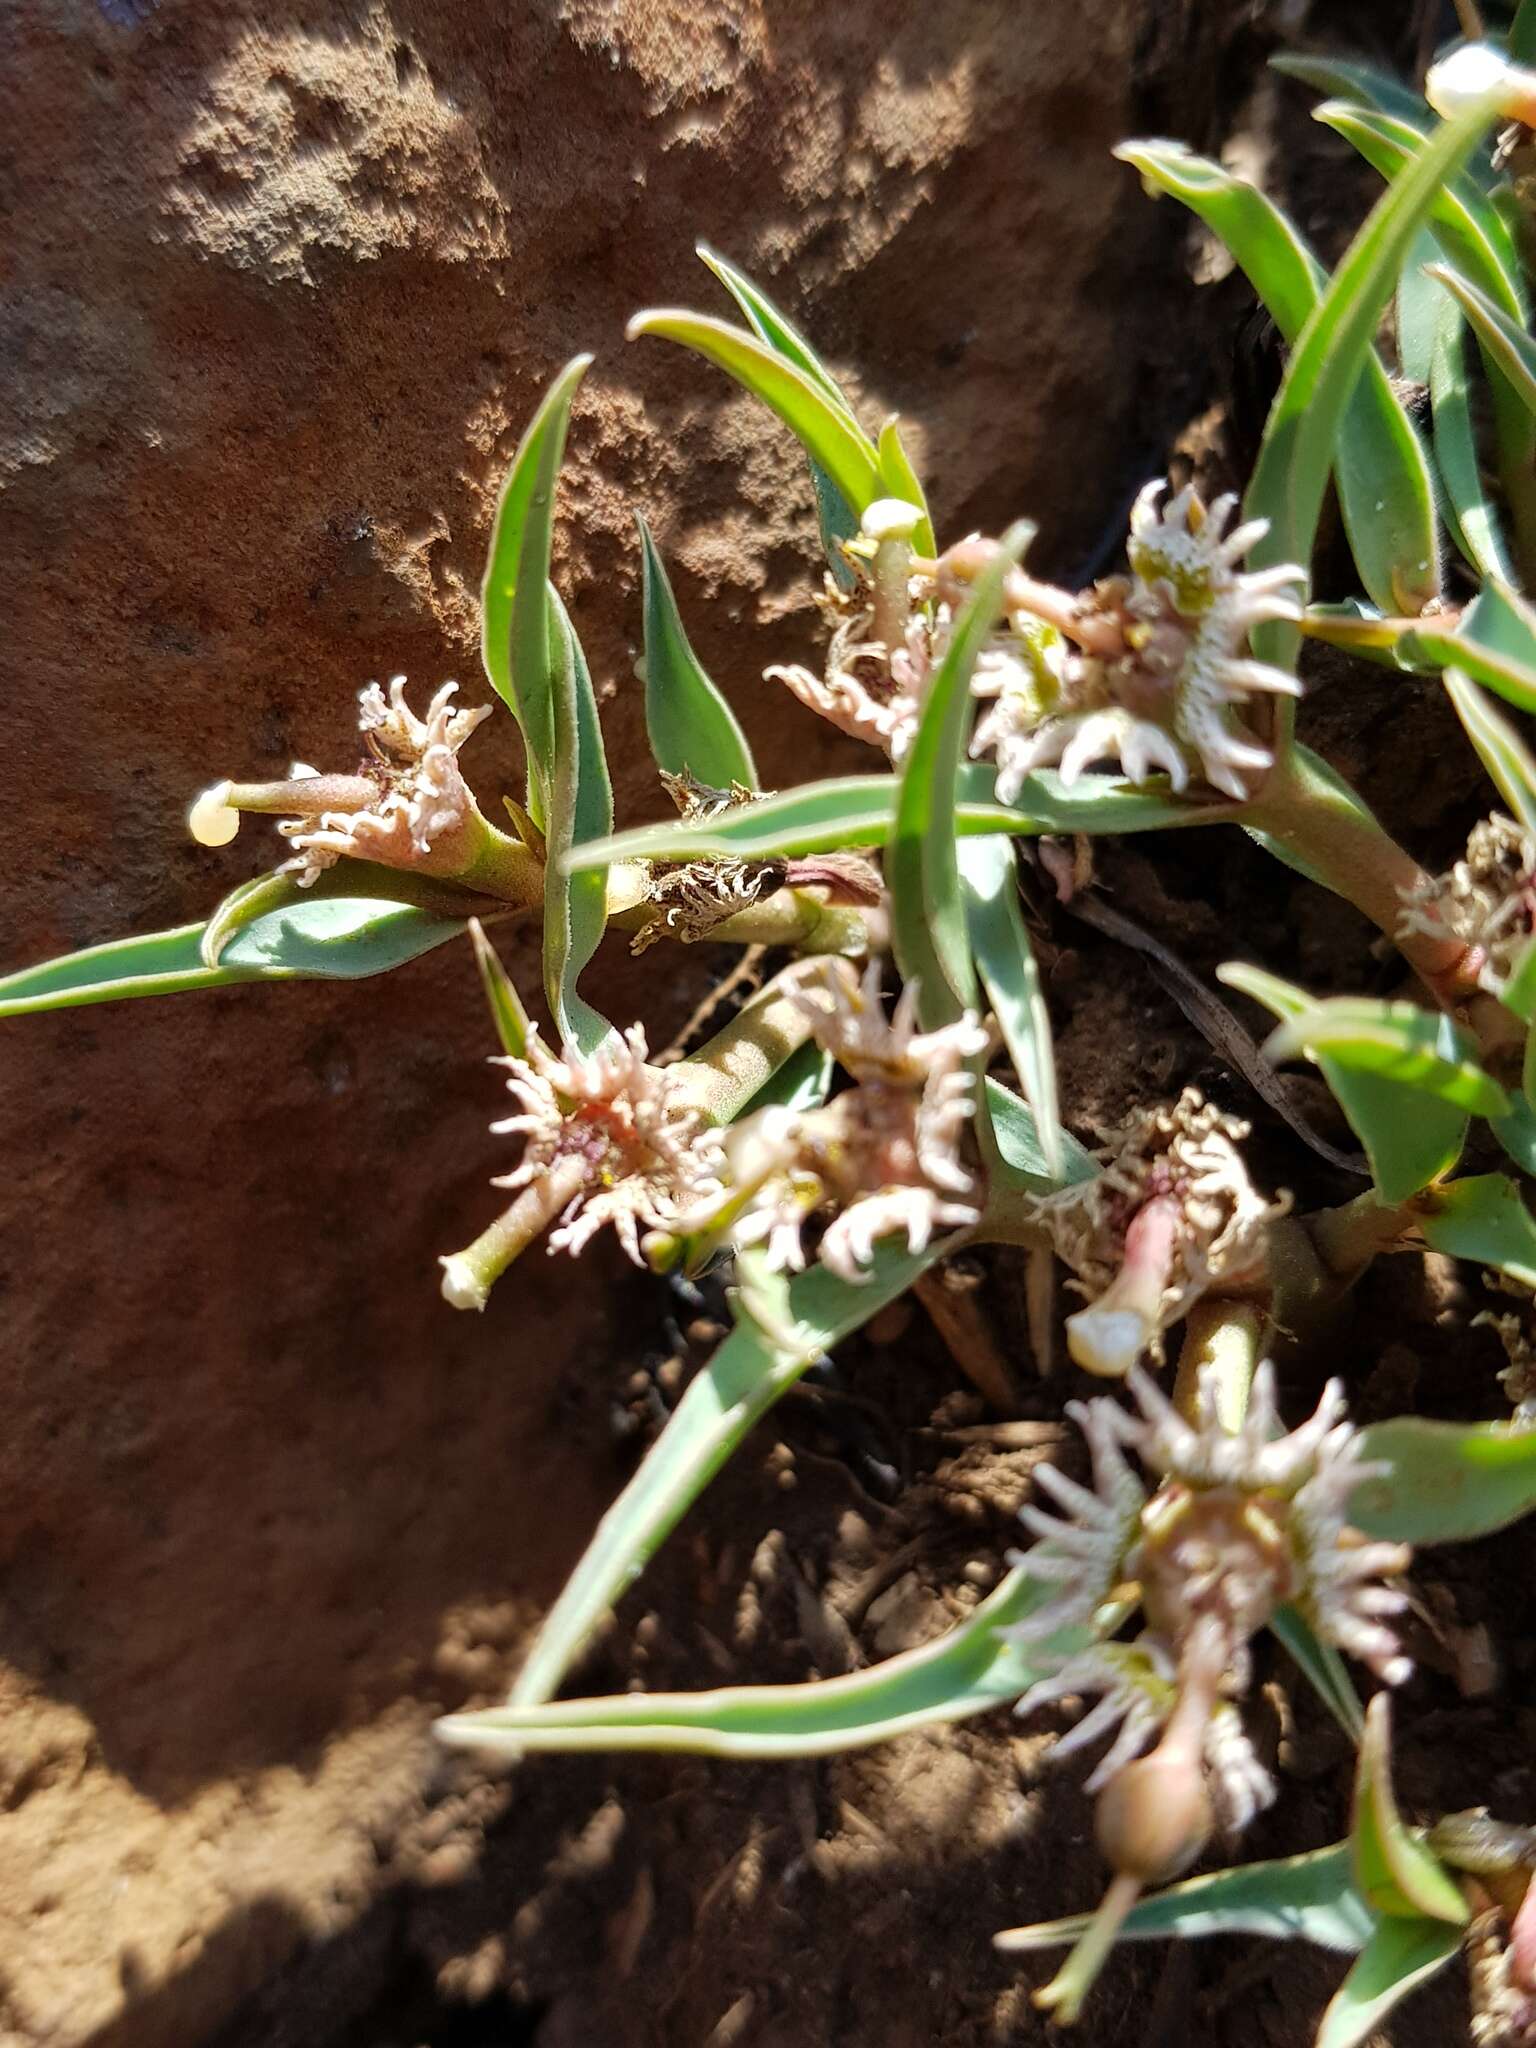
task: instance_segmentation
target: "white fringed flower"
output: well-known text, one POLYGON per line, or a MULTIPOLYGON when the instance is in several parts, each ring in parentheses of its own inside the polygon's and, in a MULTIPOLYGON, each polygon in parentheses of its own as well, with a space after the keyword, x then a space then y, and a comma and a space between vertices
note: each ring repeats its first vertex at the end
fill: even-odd
POLYGON ((996 749, 1003 801, 1009 801, 1025 774, 1057 763, 1069 786, 1093 761, 1114 759, 1132 782, 1161 769, 1179 793, 1187 788, 1193 763, 1212 786, 1240 802, 1250 794, 1249 779, 1272 766, 1272 755, 1243 724, 1238 713, 1254 695, 1299 694, 1295 677, 1242 653, 1251 629, 1263 620, 1299 618, 1303 570, 1289 564, 1246 573, 1237 566, 1267 529, 1267 521, 1249 521, 1226 533, 1237 500, 1224 495, 1206 511, 1187 486, 1163 506, 1167 485, 1153 481, 1140 492, 1133 509, 1127 550, 1132 575, 1104 581, 1082 602, 1081 617, 1095 628, 1091 644, 1100 647, 1110 624, 1115 651, 1072 651, 1061 659, 1054 702, 1039 706, 1034 688, 1001 698, 979 729, 972 753, 996 749))
MULTIPOLYGON (((359 726, 370 754, 360 773, 376 787, 376 801, 358 810, 333 810, 283 821, 278 828, 295 849, 294 858, 284 864, 305 888, 341 857, 348 856, 396 867, 421 867, 439 841, 456 833, 470 818, 475 805, 457 763, 457 751, 491 712, 490 707, 455 710, 451 704, 458 684, 448 681, 436 691, 423 721, 404 702, 405 676, 392 678, 387 701, 377 682, 361 691, 359 726)), ((294 777, 297 784, 308 779, 308 773, 294 777)))
POLYGON ((727 1192, 713 1214, 706 1209, 686 1219, 686 1228, 726 1230, 737 1247, 762 1244, 773 1270, 794 1269, 803 1263, 801 1227, 820 1207, 836 1206, 819 1247, 821 1262, 849 1282, 863 1281, 877 1241, 899 1233, 913 1252, 923 1250, 942 1229, 970 1226, 979 1219, 977 1182, 961 1156, 962 1137, 974 1110, 973 1078, 967 1063, 986 1050, 990 1036, 973 1012, 936 1032, 915 1029, 915 991, 909 983, 888 1019, 881 996, 879 961, 873 961, 860 982, 843 963, 821 963, 789 992, 808 1016, 817 1043, 836 1058, 857 1083, 820 1110, 797 1112, 771 1107, 733 1126, 725 1136, 727 1192))
POLYGON ((531 1030, 524 1057, 505 1057, 510 1089, 522 1105, 521 1113, 492 1125, 494 1133, 522 1135, 525 1147, 517 1170, 494 1183, 510 1189, 522 1188, 575 1157, 586 1168, 587 1184, 565 1209, 559 1228, 550 1235, 549 1249, 578 1253, 599 1228, 612 1223, 629 1258, 643 1264, 639 1229, 673 1230, 683 1210, 720 1196, 723 1157, 718 1138, 680 1097, 668 1070, 650 1066, 645 1032, 638 1024, 585 1058, 569 1045, 558 1059, 531 1030))
POLYGON ((1250 1641, 1282 1604, 1294 1604, 1319 1636, 1361 1659, 1386 1683, 1399 1684, 1411 1668, 1386 1620, 1408 1604, 1395 1579, 1410 1561, 1404 1545, 1362 1540, 1346 1520, 1353 1490, 1386 1468, 1362 1458, 1358 1434, 1345 1418, 1342 1389, 1330 1382, 1312 1418, 1286 1434, 1280 1426, 1272 1366, 1260 1364, 1241 1423, 1230 1430, 1220 1420, 1221 1379, 1214 1367, 1200 1375, 1193 1420, 1181 1416, 1145 1373, 1129 1375, 1137 1412, 1106 1398, 1068 1408, 1089 1441, 1094 1486, 1087 1488, 1044 1465, 1033 1476, 1064 1513, 1055 1517, 1028 1506, 1020 1514, 1037 1543, 1011 1560, 1053 1596, 1002 1634, 1026 1645, 1032 1663, 1057 1663, 1018 1703, 1021 1714, 1068 1695, 1101 1694, 1099 1703, 1059 1746, 1063 1754, 1116 1728, 1116 1741, 1088 1783, 1100 1790, 1168 1724, 1188 1691, 1198 1701, 1204 1767, 1217 1819, 1234 1832, 1273 1798, 1273 1784, 1254 1754, 1232 1701, 1247 1689, 1250 1641), (1080 1640, 1139 1611, 1142 1632, 1134 1643, 1080 1640), (1150 1496, 1124 1457, 1128 1449, 1159 1482, 1150 1496), (1056 1651, 1051 1646, 1066 1630, 1077 1636, 1056 1651))
POLYGON ((784 683, 799 700, 846 734, 880 748, 899 765, 915 734, 930 673, 941 649, 930 623, 918 612, 909 617, 902 642, 892 648, 872 637, 873 610, 865 605, 850 607, 829 578, 823 607, 839 618, 829 645, 825 673, 819 677, 800 664, 773 665, 764 672, 767 679, 784 683))
POLYGON ((1465 855, 1446 875, 1427 879, 1404 895, 1399 932, 1458 938, 1474 951, 1479 986, 1499 996, 1536 933, 1536 837, 1508 817, 1496 814, 1473 827, 1465 855))

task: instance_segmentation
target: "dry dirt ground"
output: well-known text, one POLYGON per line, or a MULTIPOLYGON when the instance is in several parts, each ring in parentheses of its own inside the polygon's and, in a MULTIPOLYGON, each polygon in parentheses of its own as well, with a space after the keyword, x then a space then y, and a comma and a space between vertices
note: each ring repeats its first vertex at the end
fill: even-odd
MULTIPOLYGON (((559 572, 599 678, 622 815, 658 809, 640 741, 632 505, 651 514, 703 656, 734 697, 769 782, 800 780, 845 757, 757 679, 810 644, 815 547, 796 453, 692 360, 619 340, 642 303, 709 301, 690 243, 712 240, 764 279, 852 379, 868 417, 909 417, 947 531, 1031 512, 1047 569, 1088 575, 1187 422, 1208 474, 1237 459, 1254 367, 1228 377, 1247 307, 1239 280, 1197 283, 1182 222, 1107 157, 1126 132, 1217 140, 1295 8, 1104 0, 835 9, 793 0, 376 0, 52 0, 15 17, 0 95, 0 173, 9 211, 0 454, 15 800, 0 817, 9 899, 0 964, 198 916, 260 856, 249 839, 210 855, 181 836, 180 807, 214 775, 349 758, 352 693, 373 675, 475 675, 473 595, 494 486, 544 381, 578 347, 597 347, 562 489, 559 572)), ((1043 2038, 1023 1980, 989 1950, 994 1927, 1091 1901, 1100 1876, 1075 1775, 1049 1771, 1050 1730, 998 1716, 815 1768, 546 1762, 499 1781, 433 1755, 432 1714, 501 1691, 539 1614, 705 1346, 712 1313, 606 1259, 581 1275, 534 1258, 475 1320, 440 1307, 430 1262, 489 1216, 496 1090, 470 961, 446 953, 367 988, 248 991, 8 1025, 0 1385, 0 2035, 7 2048, 338 2048, 536 2042, 539 2048, 1000 2048, 1043 2038)), ((1029 1445, 999 1440, 919 1313, 888 1319, 779 1413, 670 1544, 580 1674, 586 1688, 823 1676, 921 1640, 982 1597, 1070 1382, 1031 1375, 1014 1272, 999 1265, 977 1296, 1017 1366, 1029 1445)), ((1423 1564, 1425 1627, 1402 1774, 1409 1800, 1532 1810, 1524 1689, 1530 1563, 1511 1542, 1423 1564), (1494 1690, 1469 1700, 1458 1632, 1495 1622, 1494 1690)), ((1269 1181, 1326 1200, 1341 1188, 1226 1072, 1143 963, 1058 913, 1041 924, 1074 1129, 1192 1080, 1256 1119, 1269 1181)), ((1233 836, 1219 860, 1179 842, 1108 858, 1115 899, 1205 972, 1240 929, 1273 967, 1339 986, 1380 977, 1365 932, 1233 836)), ((1215 1948, 1117 1962, 1091 2022, 1095 2043, 1300 2044, 1334 1970, 1305 1953, 1215 1948)), ((1335 1363, 1363 1386, 1365 1411, 1475 1412, 1496 1362, 1451 1274, 1396 1267, 1363 1287, 1329 1356, 1292 1365, 1298 1402, 1335 1363)), ((1320 679, 1314 732, 1421 851, 1450 848, 1470 796, 1433 700, 1357 674, 1320 679)), ((1339 1832, 1348 1772, 1329 1731, 1277 1670, 1261 1707, 1287 1790, 1251 1853, 1312 1845, 1339 1832)), ((705 948, 632 968, 615 949, 595 992, 666 1039, 726 963, 705 948)), ((1254 121, 1325 241, 1362 192, 1290 109, 1254 121)), ((1425 1997, 1402 2041, 1460 2042, 1456 1986, 1425 1997)), ((514 748, 491 727, 468 761, 486 795, 513 781, 514 748)), ((1380 30, 1363 6, 1336 33, 1380 30)))

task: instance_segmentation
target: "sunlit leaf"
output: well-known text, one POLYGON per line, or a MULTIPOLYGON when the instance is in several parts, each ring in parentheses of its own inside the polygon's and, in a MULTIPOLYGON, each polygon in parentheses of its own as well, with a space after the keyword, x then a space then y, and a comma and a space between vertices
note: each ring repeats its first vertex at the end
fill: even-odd
MULTIPOLYGON (((1340 262, 1297 341, 1270 416, 1245 505, 1245 516, 1269 520, 1269 531, 1249 555, 1250 568, 1309 561, 1339 427, 1403 259, 1447 180, 1466 162, 1492 115, 1476 109, 1445 123, 1425 142, 1378 202, 1340 262)), ((1259 657, 1286 668, 1293 667, 1299 636, 1294 624, 1271 620, 1254 631, 1253 644, 1259 657)), ((1289 703, 1281 699, 1279 733, 1290 734, 1289 703)))
POLYGON ((740 1759, 801 1758, 832 1754, 884 1742, 916 1728, 953 1723, 1018 1698, 1040 1673, 1023 1648, 998 1634, 1043 1601, 1043 1589, 1015 1570, 960 1626, 929 1642, 866 1670, 824 1681, 665 1694, 628 1693, 611 1697, 518 1706, 450 1716, 435 1725, 439 1737, 458 1746, 521 1751, 664 1751, 740 1759))
POLYGON ((468 929, 495 1030, 504 1054, 519 1058, 524 1056, 531 1027, 530 1020, 513 981, 489 940, 479 919, 470 919, 468 929))
POLYGON ((1454 1958, 1460 1945, 1460 1931, 1444 1921, 1427 1919, 1381 1919, 1325 2013, 1314 2048, 1354 2048, 1370 2039, 1389 2012, 1411 1992, 1454 1958))
MULTIPOLYGON (((1317 1064, 1369 1156, 1374 1182, 1386 1201, 1400 1203, 1448 1171, 1460 1155, 1468 1118, 1464 1111, 1382 1075, 1349 1067, 1324 1052, 1317 1064)), ((1227 963, 1217 969, 1218 979, 1268 1007, 1281 1018, 1292 1020, 1306 1015, 1314 1003, 1308 993, 1249 963, 1227 963)), ((1445 1043, 1455 1045, 1453 1026, 1445 1043)))
POLYGON ((1396 1918, 1428 1918, 1464 1927, 1470 1916, 1463 1893, 1426 1844, 1406 1827, 1399 1812, 1391 1777, 1391 1696, 1383 1691, 1371 1698, 1357 1761, 1350 1840, 1355 1887, 1378 1914, 1396 1918))
MULTIPOLYGON (((886 843, 894 828, 900 779, 889 774, 836 778, 791 789, 689 824, 675 818, 627 831, 573 852, 574 863, 595 865, 639 859, 687 860, 706 857, 772 858, 886 843)), ((1231 822, 1240 807, 1225 803, 1194 803, 1141 789, 1106 775, 1083 775, 1068 789, 1052 770, 1026 778, 1013 805, 1004 806, 994 799, 995 769, 978 764, 960 769, 955 827, 959 834, 1120 833, 1231 822)))
POLYGON ((1039 973, 1020 907, 1015 852, 1009 839, 967 838, 959 846, 959 868, 964 895, 967 933, 982 987, 1035 1118, 1047 1172, 1059 1179, 1063 1166, 1055 1058, 1050 1024, 1039 973))
POLYGON ((924 488, 901 439, 898 421, 893 416, 882 425, 877 447, 882 485, 887 495, 920 508, 924 516, 913 531, 913 543, 917 553, 932 556, 938 551, 924 488))
POLYGON ((1466 327, 1460 308, 1442 286, 1432 285, 1438 307, 1429 378, 1436 469, 1442 492, 1442 513, 1463 554, 1482 575, 1511 579, 1513 573, 1499 514, 1485 485, 1477 445, 1471 384, 1466 363, 1466 327))
POLYGON ((1408 1415, 1368 1426, 1362 1433, 1362 1457, 1389 1465, 1387 1475, 1362 1481, 1351 1498, 1351 1521, 1367 1535, 1421 1545, 1474 1540, 1509 1526, 1536 1508, 1536 1431, 1509 1423, 1454 1424, 1408 1415))
MULTIPOLYGON (((1430 468, 1418 436, 1375 351, 1365 350, 1359 382, 1345 404, 1334 450, 1341 509, 1352 552, 1366 590, 1384 609, 1416 614, 1440 592, 1438 538, 1430 468)), ((1287 343, 1295 345, 1326 284, 1326 272, 1292 223, 1250 182, 1176 143, 1158 141, 1123 144, 1114 153, 1137 167, 1145 178, 1183 202, 1217 234, 1250 280, 1287 343)))
POLYGON ((549 586, 549 621, 560 644, 549 666, 552 728, 543 924, 543 958, 546 995, 559 1036, 591 1055, 613 1028, 576 991, 577 978, 601 941, 607 914, 606 870, 600 866, 572 866, 566 858, 580 847, 610 835, 613 821, 612 795, 593 688, 582 649, 558 596, 549 586))
POLYGON ((1494 1266, 1531 1287, 1536 1287, 1536 1226, 1516 1184, 1505 1175, 1489 1174, 1461 1179, 1437 1191, 1418 1220, 1425 1239, 1436 1251, 1494 1266))
POLYGON ((919 723, 901 773, 895 818, 884 863, 891 904, 893 949, 905 980, 917 983, 919 1015, 926 1030, 937 1029, 973 1003, 975 981, 958 866, 956 817, 961 783, 961 765, 975 708, 969 685, 974 665, 1001 612, 1005 580, 1027 545, 1034 529, 1023 521, 1008 530, 955 619, 943 657, 928 686, 919 723))
POLYGON ((1451 292, 1461 306, 1486 355, 1497 364, 1528 410, 1536 413, 1536 345, 1522 326, 1477 286, 1446 265, 1431 266, 1429 274, 1451 292))
POLYGON ((701 665, 688 641, 666 573, 645 519, 637 514, 643 563, 644 669, 647 726, 652 752, 659 766, 672 775, 691 774, 698 782, 727 791, 734 782, 754 791, 759 785, 750 748, 726 700, 701 665))
POLYGON ((986 1107, 997 1155, 992 1169, 1004 1173, 1011 1185, 1031 1194, 1045 1194, 1057 1187, 1090 1180, 1100 1169, 1092 1155, 1066 1129, 1058 1129, 1055 1147, 1046 1147, 1033 1111, 1011 1090, 990 1076, 984 1084, 986 1107), (1058 1150, 1062 1161, 1060 1175, 1052 1173, 1047 1152, 1058 1150))
POLYGON ((1536 833, 1536 763, 1514 727, 1465 676, 1452 667, 1443 673, 1444 686, 1473 745, 1512 816, 1529 830, 1536 833))
POLYGON ((674 340, 703 354, 765 402, 795 434, 808 454, 826 471, 855 514, 860 514, 882 494, 876 449, 846 410, 831 399, 817 380, 755 335, 718 320, 683 310, 660 309, 636 315, 626 331, 631 339, 649 335, 674 340))
POLYGON ((544 596, 549 574, 554 493, 575 393, 592 359, 580 354, 567 365, 549 389, 522 439, 498 500, 482 589, 482 657, 488 680, 520 721, 529 760, 528 807, 537 826, 544 826, 544 786, 550 773, 554 733, 549 677, 552 631, 544 596))
POLYGON ((1409 1002, 1347 996, 1316 1001, 1278 1026, 1263 1049, 1276 1065, 1304 1053, 1315 1061, 1325 1056, 1350 1071, 1374 1075, 1472 1114, 1495 1116, 1506 1114, 1510 1106, 1506 1092, 1477 1062, 1475 1041, 1438 1012, 1429 1012, 1409 1002))
MULTIPOLYGON (((1175 1936, 1183 1940, 1240 1933, 1280 1940, 1301 1939, 1330 1950, 1355 1953, 1365 1946, 1377 1924, 1375 1916, 1353 1887, 1348 1843, 1340 1843, 1295 1857, 1245 1865, 1187 1879, 1137 1902, 1122 1925, 1120 1940, 1144 1940, 1175 1936)), ((1009 1930, 994 1936, 994 1945, 1006 1953, 1028 1953, 1076 1942, 1094 1917, 1085 1913, 1034 1926, 1009 1930)))

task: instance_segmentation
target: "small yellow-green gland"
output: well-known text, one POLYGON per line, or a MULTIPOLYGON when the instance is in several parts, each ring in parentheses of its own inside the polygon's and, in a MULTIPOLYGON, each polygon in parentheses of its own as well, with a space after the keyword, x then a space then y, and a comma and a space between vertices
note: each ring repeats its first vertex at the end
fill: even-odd
POLYGON ((1100 1795, 1095 1818, 1096 1841, 1109 1864, 1118 1873, 1150 1886, 1173 1879, 1197 1859, 1210 1836, 1214 1822, 1200 1761, 1183 1745, 1162 1748, 1118 1771, 1100 1795))
POLYGON ((878 543, 894 540, 910 540, 925 517, 921 508, 896 498, 886 498, 872 502, 860 517, 861 534, 868 540, 878 543))
POLYGON ((239 832, 241 814, 227 802, 233 784, 225 780, 202 792, 188 810, 188 825, 190 834, 197 843, 211 848, 229 844, 239 832))

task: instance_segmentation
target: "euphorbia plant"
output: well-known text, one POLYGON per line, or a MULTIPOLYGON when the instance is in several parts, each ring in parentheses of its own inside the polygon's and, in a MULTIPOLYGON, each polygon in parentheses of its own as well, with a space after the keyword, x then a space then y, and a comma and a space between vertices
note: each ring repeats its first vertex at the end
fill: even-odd
MULTIPOLYGON (((1357 1432, 1336 1378, 1311 1419, 1284 1430, 1270 1335, 1326 1330, 1326 1309, 1378 1253, 1427 1245, 1536 1290, 1536 1234, 1518 1178, 1536 1169, 1536 761, 1485 691, 1536 709, 1536 619, 1517 586, 1535 563, 1536 368, 1515 227, 1484 138, 1536 108, 1530 76, 1485 47, 1434 74, 1443 123, 1417 95, 1354 67, 1310 65, 1349 97, 1322 110, 1391 175, 1388 189, 1330 278, 1283 216, 1252 187, 1172 143, 1128 144, 1121 154, 1225 236, 1292 348, 1244 506, 1150 483, 1132 512, 1124 572, 1081 592, 1052 587, 1024 568, 1030 527, 940 541, 894 420, 872 437, 806 339, 728 262, 707 257, 747 324, 659 311, 631 327, 699 350, 763 399, 806 447, 828 557, 826 666, 772 669, 803 704, 878 750, 875 770, 767 795, 735 718, 691 650, 657 551, 642 524, 647 727, 674 818, 616 835, 592 684, 549 574, 552 504, 581 357, 561 373, 524 438, 498 508, 484 590, 485 673, 523 732, 528 785, 493 825, 464 783, 459 756, 483 716, 440 690, 418 718, 398 683, 362 694, 363 767, 212 787, 191 805, 194 834, 222 844, 247 812, 278 816, 289 857, 193 928, 92 950, 0 983, 0 1013, 298 974, 367 975, 465 932, 475 946, 510 1081, 508 1207, 442 1267, 446 1300, 473 1309, 536 1238, 573 1257, 607 1224, 631 1258, 663 1270, 729 1265, 736 1327, 683 1396, 545 1621, 507 1706, 443 1721, 445 1741, 499 1750, 659 1747, 730 1756, 816 1755, 992 1708, 1098 1695, 1063 1750, 1114 1732, 1091 1777, 1111 1883, 1098 1914, 1000 1937, 1009 1950, 1077 1943, 1040 2002, 1072 2018, 1115 1938, 1257 1928, 1358 1952, 1318 2039, 1346 2048, 1474 1929, 1485 2002, 1517 2019, 1536 1987, 1525 1901, 1532 1837, 1458 1816, 1410 1828, 1391 1794, 1386 1693, 1362 1713, 1344 1655, 1392 1687, 1410 1670, 1395 1628, 1411 1544, 1475 1537, 1536 1506, 1536 1449, 1521 1379, 1510 1423, 1453 1427, 1406 1416, 1357 1432), (882 1666, 821 1684, 554 1702, 593 1629, 760 1416, 823 1355, 960 1245, 991 1243, 1066 1262, 1083 1303, 1066 1321, 1072 1358, 1128 1393, 1068 1406, 1088 1442, 1092 1486, 1047 1466, 1009 1576, 958 1630, 882 1666), (1371 1186, 1344 1206, 1303 1216, 1250 1180, 1240 1119, 1195 1095, 1139 1106, 1090 1154, 1060 1126, 1047 1011, 1019 903, 1013 841, 1233 824, 1371 917, 1405 962, 1395 999, 1313 995, 1246 961, 1222 978, 1279 1017, 1269 1055, 1315 1060, 1365 1147, 1371 1186), (1309 634, 1440 676, 1503 804, 1447 877, 1427 875, 1294 732, 1297 654, 1309 634), (1155 1892, 1276 1796, 1241 1719, 1254 1637, 1273 1631, 1361 1749, 1351 1841, 1282 1864, 1240 1867, 1155 1892), (610 922, 649 943, 754 942, 792 956, 711 1040, 670 1065, 593 1009, 577 982, 610 922), (1331 476, 1365 595, 1346 607, 1305 605, 1308 563, 1331 476), (541 918, 550 1037, 532 1023, 486 932, 514 916, 541 918), (1403 362, 1425 366, 1434 429, 1427 445, 1374 350, 1379 317, 1394 292, 1403 362), (1481 349, 1500 491, 1481 483, 1466 335, 1481 349), (1472 1118, 1485 1118, 1515 1171, 1457 1175, 1472 1118)), ((1081 885, 1059 848, 1046 862, 1065 891, 1081 885)), ((1536 41, 1531 4, 1516 22, 1516 55, 1536 41)))

